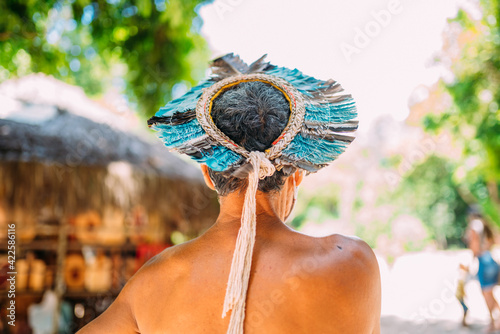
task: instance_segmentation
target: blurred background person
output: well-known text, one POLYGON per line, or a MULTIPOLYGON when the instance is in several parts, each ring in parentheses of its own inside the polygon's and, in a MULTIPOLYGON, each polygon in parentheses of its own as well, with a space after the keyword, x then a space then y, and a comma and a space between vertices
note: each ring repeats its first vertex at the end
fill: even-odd
POLYGON ((496 327, 495 321, 493 313, 495 309, 500 310, 498 303, 493 294, 493 288, 498 284, 499 266, 492 256, 491 251, 494 241, 493 233, 491 229, 480 214, 476 213, 472 213, 469 217, 469 224, 466 233, 466 238, 467 245, 472 251, 474 256, 478 261, 478 268, 477 277, 479 281, 483 295, 489 311, 491 320, 490 331, 494 331, 496 327))
POLYGON ((462 324, 465 328, 467 325, 466 318, 468 310, 468 308, 465 302, 466 293, 465 292, 465 285, 469 279, 469 267, 464 265, 465 264, 460 264, 459 269, 459 277, 457 283, 457 287, 455 296, 456 296, 461 305, 463 309, 463 313, 462 324))

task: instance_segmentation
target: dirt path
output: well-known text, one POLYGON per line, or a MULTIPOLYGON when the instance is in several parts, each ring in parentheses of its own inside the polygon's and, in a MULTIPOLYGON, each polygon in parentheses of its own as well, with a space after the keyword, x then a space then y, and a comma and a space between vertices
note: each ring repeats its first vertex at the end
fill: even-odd
POLYGON ((381 333, 384 334, 439 334, 446 333, 461 334, 484 333, 488 327, 487 324, 477 324, 479 323, 472 324, 467 327, 462 327, 459 322, 446 320, 431 321, 418 324, 403 320, 394 316, 384 316, 381 320, 381 333))
MULTIPOLYGON (((466 285, 466 302, 469 308, 468 321, 470 326, 465 328, 461 326, 462 308, 455 296, 459 263, 473 265, 471 254, 465 250, 459 251, 441 251, 410 253, 397 258, 391 266, 384 259, 379 258, 382 281, 382 314, 381 325, 383 334, 446 333, 484 333, 488 326, 489 320, 488 312, 477 280, 471 280, 466 285)), ((494 292, 500 302, 500 289, 497 285, 494 292)), ((500 320, 500 313, 495 317, 500 320)))

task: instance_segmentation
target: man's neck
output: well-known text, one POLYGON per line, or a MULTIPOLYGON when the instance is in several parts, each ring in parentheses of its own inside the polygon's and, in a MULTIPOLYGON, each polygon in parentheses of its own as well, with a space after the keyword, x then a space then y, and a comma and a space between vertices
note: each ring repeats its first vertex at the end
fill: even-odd
MULTIPOLYGON (((286 183, 280 191, 276 192, 264 193, 257 190, 256 199, 256 211, 258 226, 258 230, 262 231, 270 228, 285 227, 284 222, 293 207, 293 189, 286 183)), ((245 191, 237 191, 220 198, 220 213, 214 228, 232 231, 238 231, 241 224, 241 219, 245 198, 245 191)))

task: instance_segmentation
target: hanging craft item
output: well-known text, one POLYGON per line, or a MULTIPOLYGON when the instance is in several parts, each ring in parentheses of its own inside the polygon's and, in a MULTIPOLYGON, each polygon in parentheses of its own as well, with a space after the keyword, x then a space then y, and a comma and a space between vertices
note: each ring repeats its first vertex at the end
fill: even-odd
POLYGON ((85 283, 85 261, 82 255, 78 254, 71 254, 66 256, 65 260, 65 264, 64 275, 66 285, 69 290, 83 290, 85 283))
POLYGON ((85 277, 85 287, 87 291, 94 292, 103 292, 107 291, 111 288, 112 282, 112 264, 111 259, 106 256, 102 253, 98 253, 95 257, 88 259, 88 262, 86 266, 85 277))
POLYGON ((118 245, 123 244, 126 240, 125 230, 124 223, 124 216, 123 211, 117 208, 107 207, 104 211, 101 228, 97 231, 98 235, 99 243, 106 245, 118 245))
POLYGON ((30 264, 29 275, 29 289, 35 291, 43 291, 45 287, 46 265, 43 260, 37 259, 33 259, 30 264))
POLYGON ((29 274, 29 270, 28 261, 24 259, 18 259, 16 262, 16 273, 17 271, 16 280, 16 289, 20 291, 22 290, 26 290, 28 288, 29 274))
POLYGON ((101 216, 97 212, 93 210, 88 211, 83 213, 78 214, 74 219, 75 231, 76 236, 79 241, 85 244, 92 244, 98 242, 98 229, 102 226, 101 216))

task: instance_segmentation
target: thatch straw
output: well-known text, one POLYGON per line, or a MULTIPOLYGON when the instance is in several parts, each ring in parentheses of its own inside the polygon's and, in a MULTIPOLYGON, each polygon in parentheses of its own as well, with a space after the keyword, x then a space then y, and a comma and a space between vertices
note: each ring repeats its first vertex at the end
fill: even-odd
POLYGON ((60 110, 55 116, 39 124, 29 124, 0 118, 0 204, 7 213, 7 219, 24 224, 45 219, 70 220, 79 214, 94 210, 102 217, 105 213, 120 209, 125 220, 130 222, 139 207, 144 211, 152 228, 165 235, 174 230, 178 230, 191 237, 197 235, 215 220, 219 208, 214 194, 203 183, 199 170, 167 152, 164 147, 149 144, 130 134, 118 131, 108 126, 60 110))
POLYGON ((101 214, 110 208, 121 209, 127 217, 135 207, 141 206, 149 217, 156 217, 166 230, 179 230, 186 235, 195 236, 215 221, 218 207, 214 194, 199 182, 179 179, 169 179, 156 174, 147 174, 133 167, 128 181, 136 184, 132 192, 126 193, 124 188, 115 183, 115 189, 105 185, 111 177, 107 167, 85 166, 70 167, 53 164, 45 164, 34 162, 1 162, 0 167, 0 200, 6 209, 8 220, 31 224, 35 220, 39 221, 45 218, 58 219, 71 218, 78 214, 93 210, 101 214))

